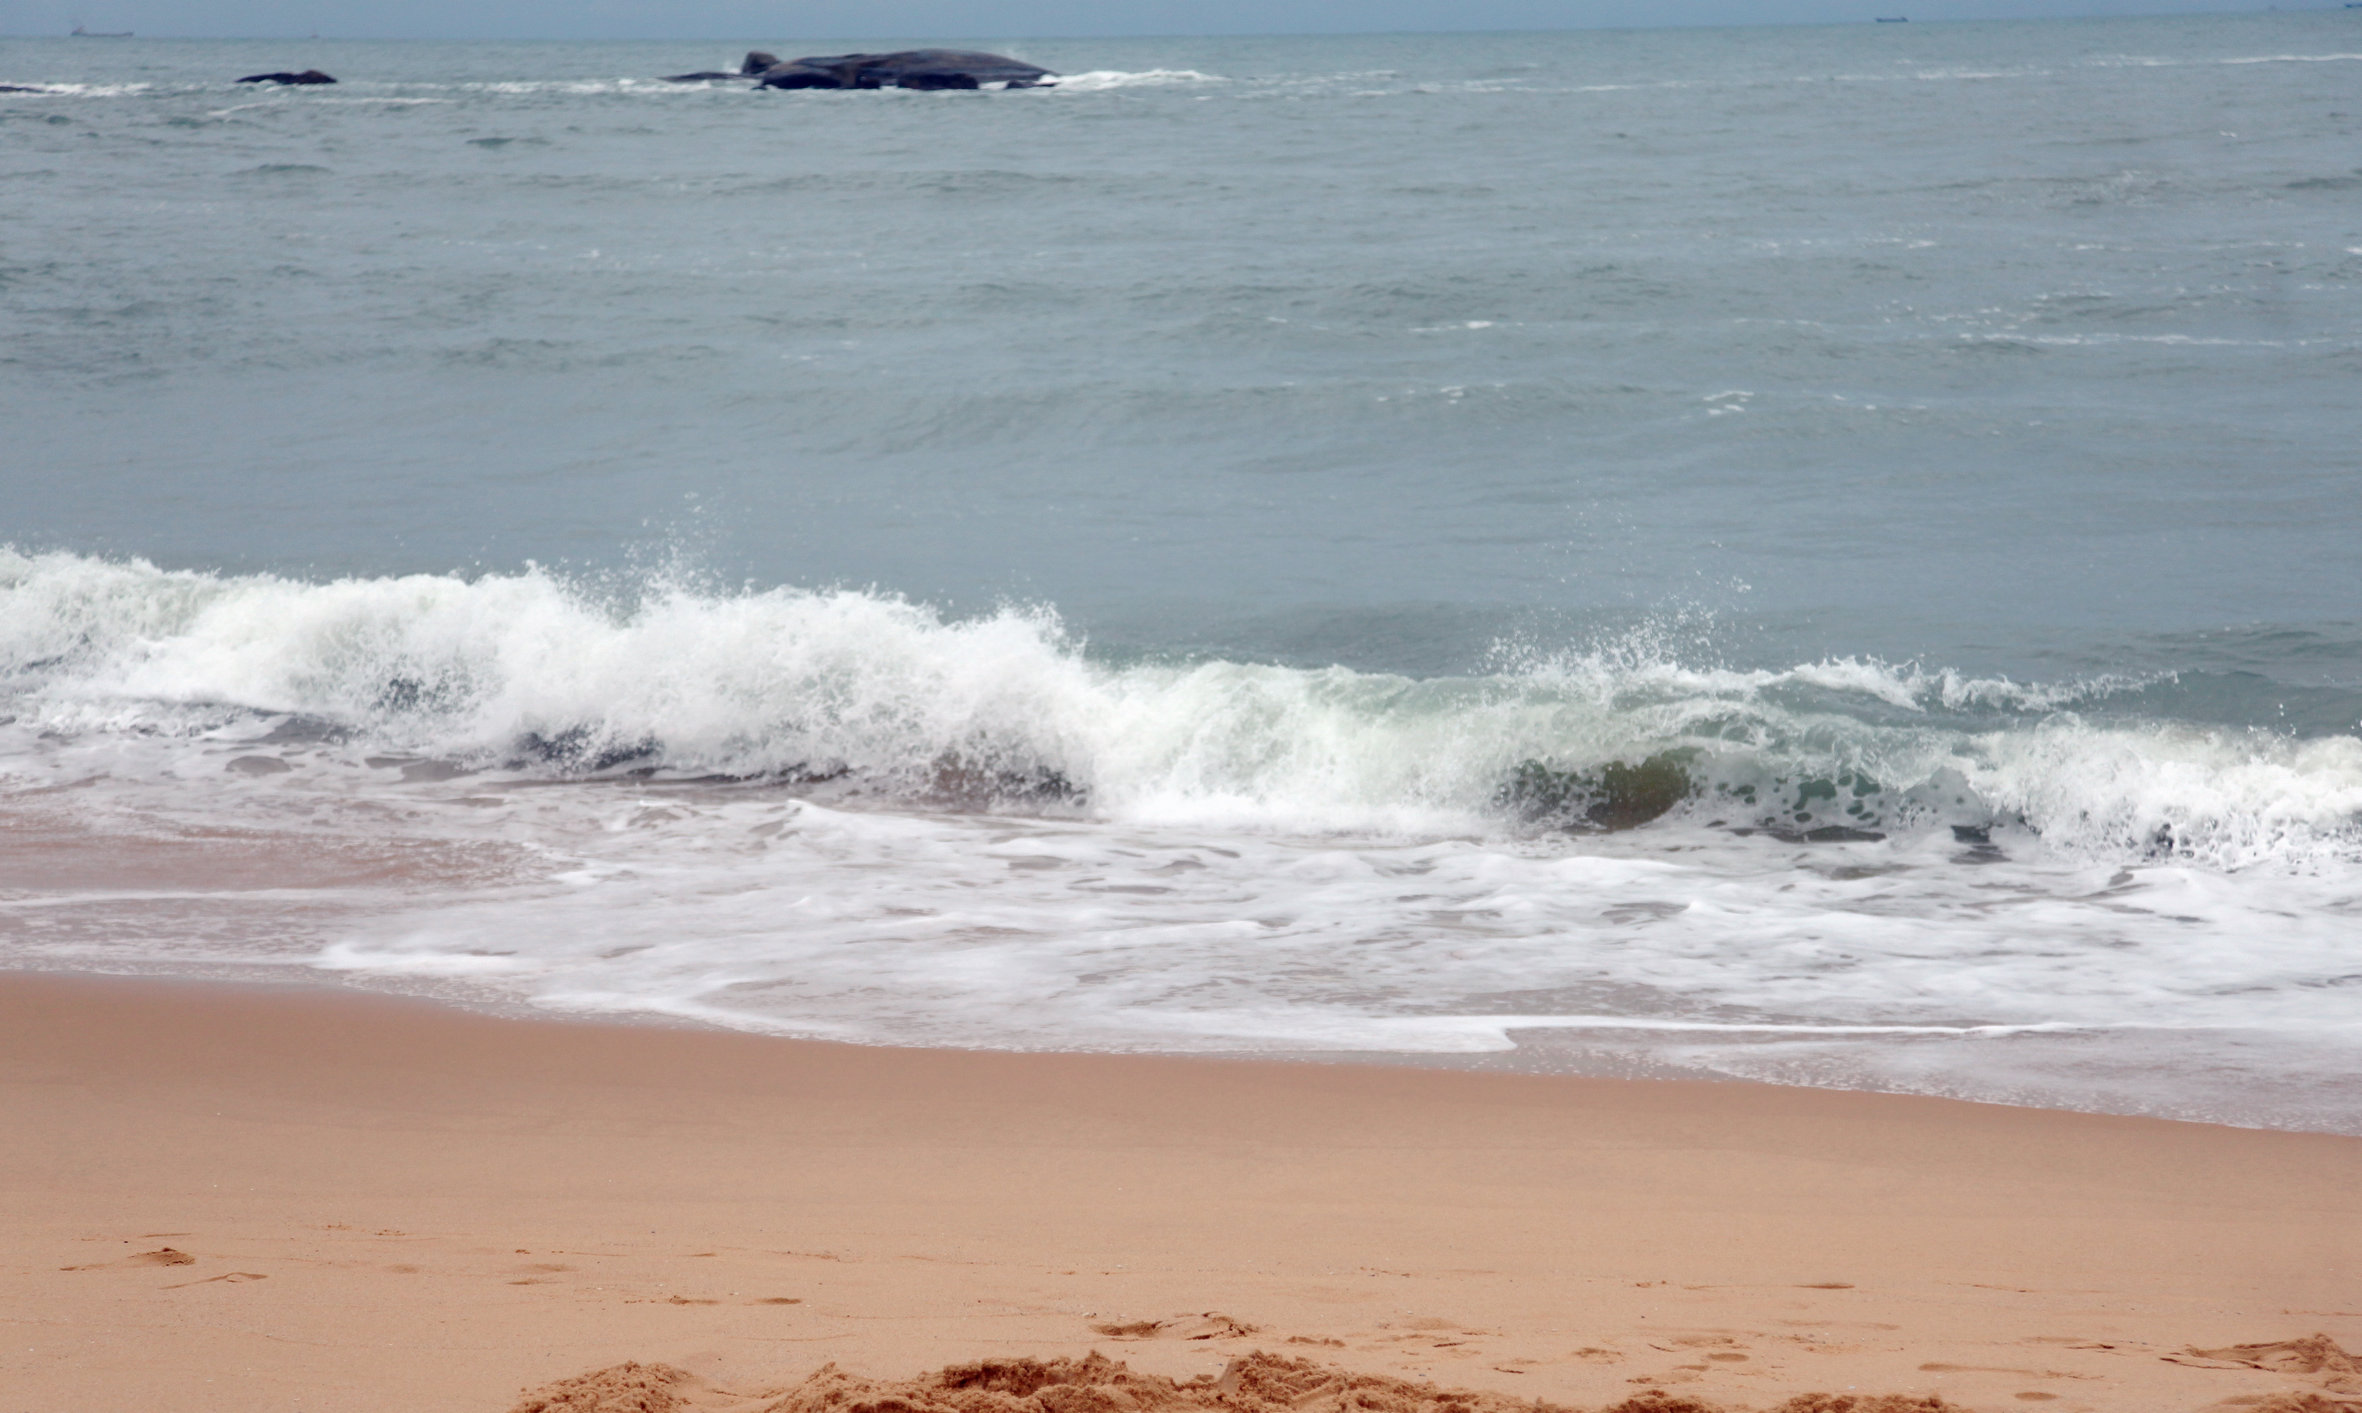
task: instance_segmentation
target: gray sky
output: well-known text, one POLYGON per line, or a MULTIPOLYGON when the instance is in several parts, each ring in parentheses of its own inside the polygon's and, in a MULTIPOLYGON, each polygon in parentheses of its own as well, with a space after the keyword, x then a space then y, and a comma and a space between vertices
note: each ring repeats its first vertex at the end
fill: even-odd
MULTIPOLYGON (((1073 36, 1530 29, 1717 24, 1859 22, 1877 14, 1904 14, 1916 20, 2259 10, 2268 6, 2210 0, 1749 0, 0 0, 0 35, 62 34, 77 22, 95 30, 133 30, 144 36, 298 36, 426 38, 737 38, 1073 36)), ((2334 0, 2291 0, 2279 8, 2338 8, 2334 0)))

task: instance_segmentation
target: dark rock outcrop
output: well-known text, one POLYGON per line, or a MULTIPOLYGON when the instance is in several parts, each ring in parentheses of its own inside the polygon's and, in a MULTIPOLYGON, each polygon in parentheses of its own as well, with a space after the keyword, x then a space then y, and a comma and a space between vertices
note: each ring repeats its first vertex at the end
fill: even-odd
POLYGON ((692 73, 664 76, 662 81, 676 83, 684 83, 739 79, 746 76, 738 73, 719 71, 701 71, 692 73))
MULTIPOLYGON (((1052 71, 1000 55, 932 49, 800 58, 767 66, 757 74, 759 87, 787 89, 877 89, 889 87, 929 90, 978 88, 991 83, 1013 88, 1041 87, 1052 71)), ((748 55, 748 64, 769 56, 757 53, 748 55)))
POLYGON ((1528 822, 1575 831, 1632 829, 1667 814, 1698 790, 1687 768, 1695 753, 1679 749, 1653 754, 1635 765, 1613 760, 1591 771, 1563 769, 1541 760, 1520 761, 1496 792, 1495 803, 1528 822))
POLYGON ((49 91, 45 88, 8 84, 0 84, 0 93, 45 93, 49 91))
POLYGON ((841 76, 831 70, 802 61, 792 61, 779 64, 757 75, 757 87, 785 89, 839 89, 853 86, 843 81, 841 76))
POLYGON ((760 75, 766 70, 779 65, 782 61, 775 55, 762 51, 750 51, 746 56, 739 71, 741 75, 751 77, 760 75))
POLYGON ((953 71, 921 70, 905 74, 897 81, 900 88, 915 90, 978 90, 981 86, 979 80, 969 73, 953 71))
POLYGON ((516 747, 523 761, 538 761, 585 773, 607 772, 618 766, 659 760, 663 752, 662 744, 653 738, 621 739, 583 724, 546 734, 528 731, 517 740, 516 747))
POLYGON ((299 72, 284 71, 252 75, 241 78, 235 81, 242 84, 265 83, 284 85, 319 85, 334 84, 338 82, 334 77, 316 69, 299 72))

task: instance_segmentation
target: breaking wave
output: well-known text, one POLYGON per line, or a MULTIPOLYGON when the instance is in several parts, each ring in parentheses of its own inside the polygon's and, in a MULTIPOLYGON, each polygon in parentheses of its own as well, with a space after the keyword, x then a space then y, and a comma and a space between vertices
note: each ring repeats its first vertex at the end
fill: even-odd
POLYGON ((1759 671, 1671 661, 1642 642, 1511 662, 1493 675, 1435 679, 1229 661, 1111 662, 1093 656, 1049 608, 1014 606, 966 620, 890 595, 839 589, 723 592, 665 579, 599 586, 535 570, 468 579, 440 575, 312 581, 159 569, 145 562, 0 551, 0 688, 19 725, 44 731, 219 739, 276 718, 360 750, 551 774, 772 777, 929 806, 1068 812, 1146 823, 1386 834, 1643 828, 1665 821, 1830 841, 1945 828, 1966 842, 2016 830, 2080 857, 2177 858, 2220 869, 2362 858, 2362 738, 2160 718, 2139 712, 2156 679, 2116 676, 2047 685, 1848 657, 1759 671))

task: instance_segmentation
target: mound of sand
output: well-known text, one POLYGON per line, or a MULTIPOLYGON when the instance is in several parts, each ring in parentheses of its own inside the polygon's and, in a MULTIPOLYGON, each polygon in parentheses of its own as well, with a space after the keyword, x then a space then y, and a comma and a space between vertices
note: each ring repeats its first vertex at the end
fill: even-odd
POLYGON ((704 1391, 705 1383, 688 1372, 667 1365, 626 1363, 563 1380, 526 1395, 515 1407, 514 1413, 681 1413, 695 1406, 681 1395, 686 1391, 704 1391))
POLYGON ((2296 1391, 2277 1393, 2261 1404, 2248 1405, 2241 1413, 2362 1413, 2362 1359, 2346 1351, 2324 1333, 2302 1338, 2208 1349, 2192 1347, 2179 1356, 2166 1356, 2171 1362, 2203 1362, 2202 1367, 2244 1367, 2299 1377, 2318 1376, 2324 1392, 2296 1391))
MULTIPOLYGON (((954 1366, 904 1381, 861 1378, 829 1364, 783 1395, 748 1395, 715 1389, 685 1371, 661 1365, 624 1364, 558 1382, 524 1397, 511 1413, 705 1413, 722 1410, 768 1413, 1578 1413, 1559 1405, 1379 1376, 1258 1352, 1233 1361, 1219 1377, 1185 1381, 1138 1372, 1096 1353, 1078 1360, 992 1360, 954 1366)), ((1960 1413, 1940 1398, 1810 1394, 1783 1402, 1775 1413, 1960 1413)), ((1721 1405, 1651 1390, 1613 1405, 1599 1413, 1735 1413, 1721 1405)))
POLYGON ((2362 1374, 2362 1360, 2346 1351, 2327 1335, 2317 1333, 2303 1338, 2269 1343, 2245 1344, 2216 1349, 2190 1349, 2188 1353, 2205 1359, 2222 1361, 2289 1374, 2310 1374, 2351 1375, 2362 1374))

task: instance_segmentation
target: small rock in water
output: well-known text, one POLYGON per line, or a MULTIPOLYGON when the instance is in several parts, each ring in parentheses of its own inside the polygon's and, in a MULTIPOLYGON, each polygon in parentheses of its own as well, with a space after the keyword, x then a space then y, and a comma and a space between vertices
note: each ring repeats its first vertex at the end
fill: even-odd
POLYGON ((300 72, 284 71, 252 75, 241 78, 235 81, 243 84, 254 83, 269 83, 283 85, 321 85, 338 83, 337 79, 317 69, 311 69, 300 72))
POLYGON ((661 743, 652 738, 620 740, 587 726, 578 725, 546 735, 532 731, 525 732, 515 744, 526 758, 586 773, 599 773, 620 766, 652 761, 662 755, 661 743))
POLYGON ((1666 814, 1691 795, 1696 787, 1686 767, 1688 754, 1679 750, 1657 753, 1634 765, 1614 760, 1591 772, 1560 769, 1540 760, 1522 761, 1495 795, 1497 803, 1529 821, 1566 829, 1619 831, 1645 824, 1666 814))

